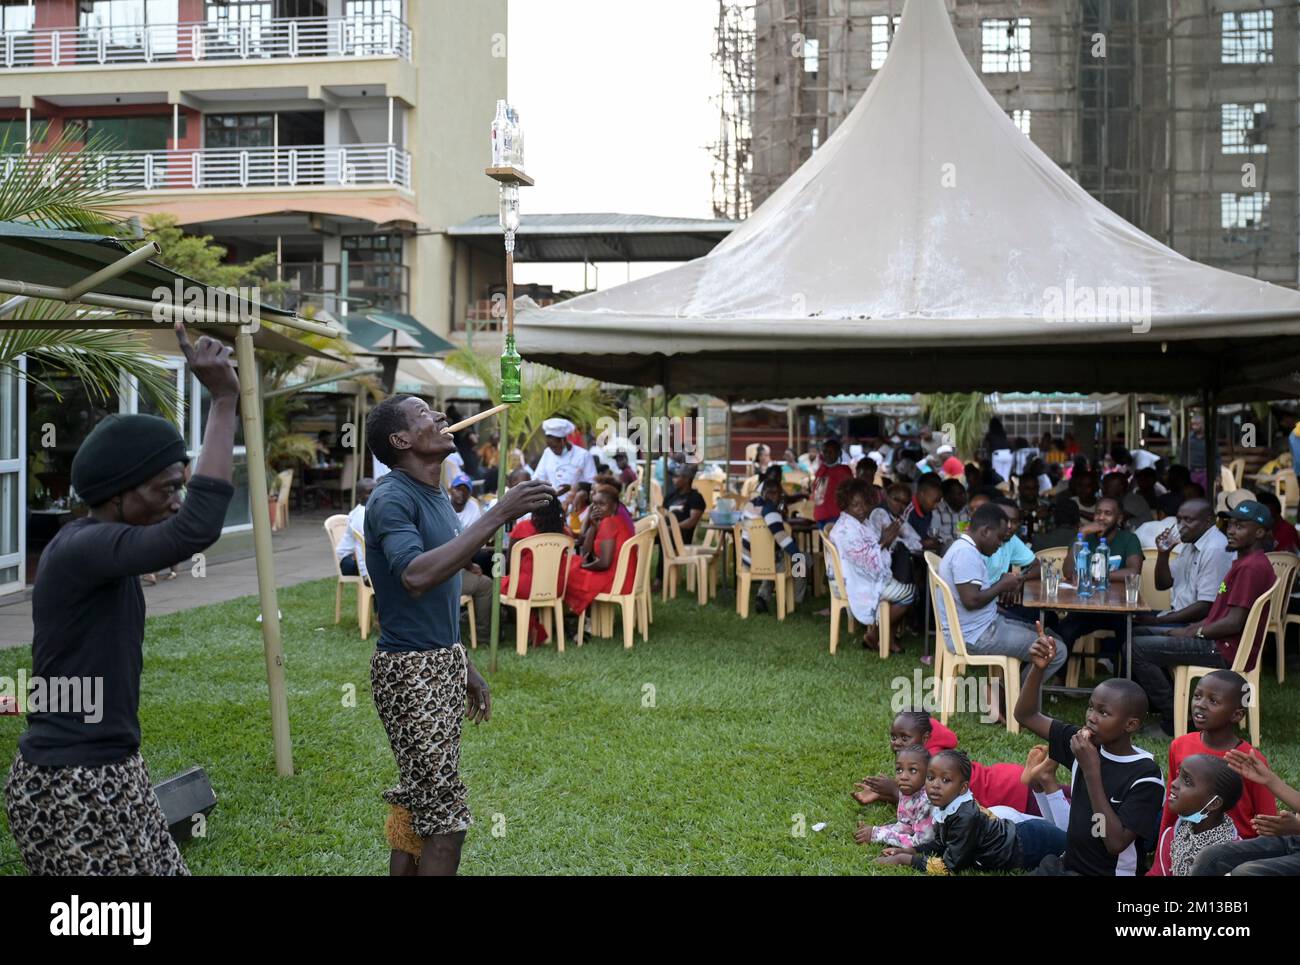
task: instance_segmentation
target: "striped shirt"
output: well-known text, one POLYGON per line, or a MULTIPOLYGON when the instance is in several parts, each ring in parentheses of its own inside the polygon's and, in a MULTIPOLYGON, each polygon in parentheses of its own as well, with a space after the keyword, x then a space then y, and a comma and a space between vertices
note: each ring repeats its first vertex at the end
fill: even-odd
POLYGON ((785 519, 778 506, 770 502, 766 502, 760 497, 756 497, 746 505, 742 515, 742 543, 742 563, 746 568, 751 565, 749 532, 747 524, 749 520, 762 518, 767 524, 772 533, 776 546, 775 557, 779 564, 783 553, 792 556, 798 551, 793 539, 785 530, 785 519))

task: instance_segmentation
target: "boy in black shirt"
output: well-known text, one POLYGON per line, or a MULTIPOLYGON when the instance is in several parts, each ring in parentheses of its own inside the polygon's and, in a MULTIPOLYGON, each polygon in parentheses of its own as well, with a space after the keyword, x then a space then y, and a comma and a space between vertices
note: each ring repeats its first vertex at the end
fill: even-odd
POLYGON ((1140 728, 1147 709, 1147 697, 1139 685, 1121 677, 1099 683, 1090 696, 1084 729, 1046 716, 1039 709, 1044 674, 1055 652, 1055 643, 1037 623, 1038 637, 1030 651, 1032 663, 1015 708, 1016 719, 1027 729, 1048 741, 1050 758, 1071 767, 1072 795, 1065 854, 1059 860, 1050 855, 1034 873, 1115 876, 1138 875, 1140 860, 1156 843, 1164 796, 1164 785, 1158 765, 1151 754, 1132 745, 1131 736, 1140 728))

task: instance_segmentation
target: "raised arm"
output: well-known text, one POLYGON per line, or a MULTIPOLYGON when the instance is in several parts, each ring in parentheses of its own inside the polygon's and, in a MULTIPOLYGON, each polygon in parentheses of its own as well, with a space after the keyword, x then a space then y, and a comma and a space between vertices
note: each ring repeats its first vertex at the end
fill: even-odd
POLYGON ((1043 739, 1048 739, 1053 719, 1041 712, 1041 691, 1044 675, 1055 654, 1055 641, 1044 632, 1041 621, 1036 621, 1035 625, 1038 635, 1030 650, 1031 665, 1014 710, 1014 716, 1021 725, 1043 739))

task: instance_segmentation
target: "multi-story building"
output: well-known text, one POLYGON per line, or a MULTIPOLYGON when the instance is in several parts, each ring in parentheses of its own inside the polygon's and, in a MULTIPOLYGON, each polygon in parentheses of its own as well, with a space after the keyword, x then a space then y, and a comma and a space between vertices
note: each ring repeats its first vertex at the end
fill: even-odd
MULTIPOLYGON (((488 132, 497 99, 506 96, 506 0, 0 0, 0 178, 61 137, 80 143, 102 131, 114 142, 104 168, 104 185, 123 192, 122 210, 135 215, 172 214, 188 233, 212 235, 237 263, 274 251, 290 308, 312 307, 336 318, 370 309, 411 316, 398 322, 446 334, 501 269, 500 260, 460 258, 445 230, 496 208, 496 190, 482 172, 489 160, 488 132)), ((0 594, 23 584, 23 528, 41 525, 67 487, 67 467, 80 437, 107 411, 143 411, 134 385, 104 404, 63 379, 63 401, 56 404, 44 389, 0 375, 0 430, 18 440, 17 450, 0 449, 0 594), (40 448, 40 426, 66 417, 67 431, 59 431, 57 448, 40 448)), ((182 399, 181 429, 195 451, 201 443, 203 393, 178 356, 168 357, 182 399)), ((228 532, 249 529, 246 486, 228 516, 228 532)))
MULTIPOLYGON (((1300 60, 1300 5, 1287 0, 1031 0, 946 0, 960 46, 991 94, 1028 137, 1093 195, 1152 236, 1199 261, 1295 287, 1300 278, 1300 207, 1300 118, 1296 78, 1300 60)), ((905 0, 720 0, 718 59, 724 90, 714 209, 720 214, 742 216, 766 199, 840 124, 884 65, 905 0)))

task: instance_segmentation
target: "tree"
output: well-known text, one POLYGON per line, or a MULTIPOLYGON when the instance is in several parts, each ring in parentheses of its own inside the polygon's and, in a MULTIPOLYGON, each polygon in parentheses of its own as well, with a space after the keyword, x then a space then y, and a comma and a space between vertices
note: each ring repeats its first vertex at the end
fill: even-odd
POLYGON ((952 443, 959 454, 968 459, 972 459, 982 440, 991 412, 983 392, 943 393, 920 396, 921 407, 932 429, 942 433, 944 425, 951 425, 952 443))
MULTIPOLYGON (((8 320, 85 322, 85 328, 0 330, 0 368, 54 390, 34 373, 20 373, 18 362, 20 355, 76 377, 96 401, 103 401, 119 389, 123 375, 135 377, 141 393, 165 413, 175 414, 177 402, 173 377, 156 363, 162 359, 150 351, 146 338, 134 332, 94 328, 95 321, 103 312, 36 298, 20 306, 8 320)), ((26 155, 0 183, 0 221, 26 222, 39 227, 121 236, 125 227, 111 212, 118 195, 103 186, 111 181, 113 162, 108 140, 94 137, 83 148, 77 140, 80 134, 66 131, 41 154, 26 155)), ((14 155, 18 146, 7 135, 0 142, 0 156, 14 155)))

